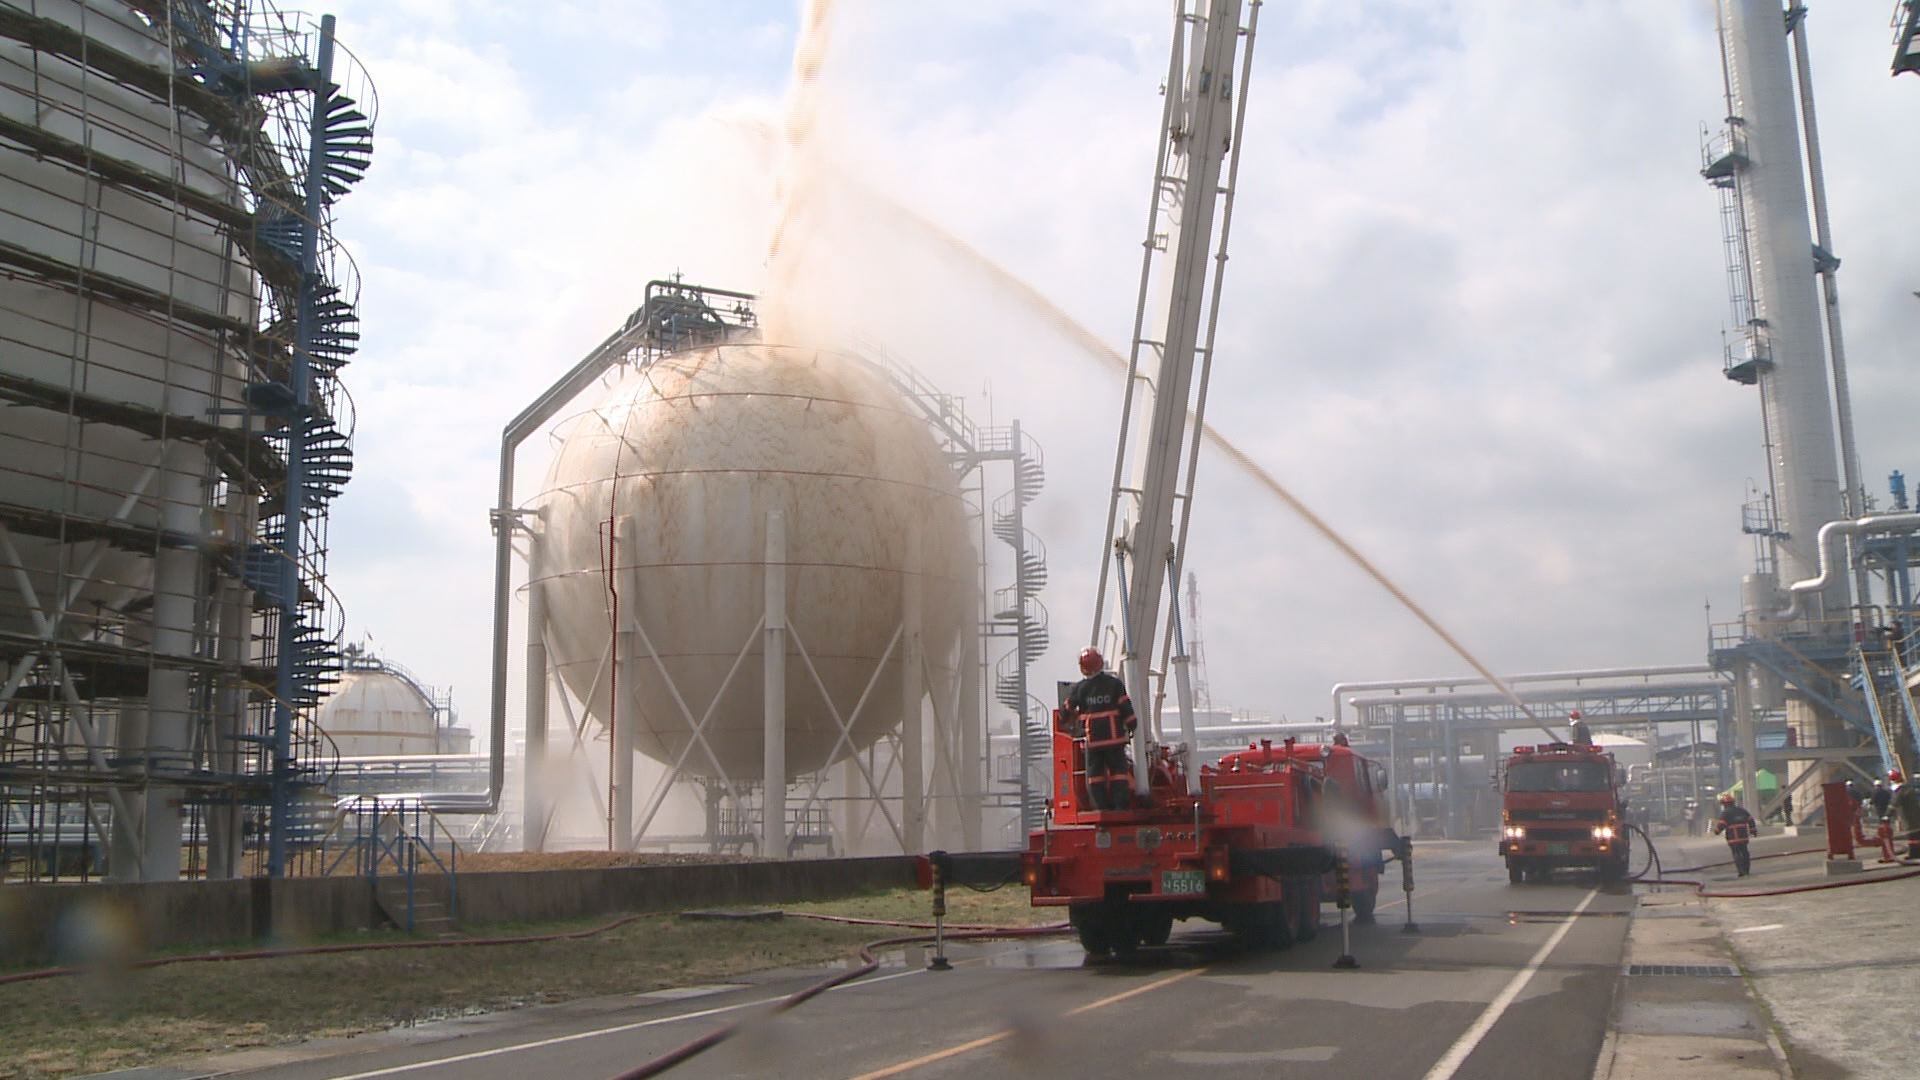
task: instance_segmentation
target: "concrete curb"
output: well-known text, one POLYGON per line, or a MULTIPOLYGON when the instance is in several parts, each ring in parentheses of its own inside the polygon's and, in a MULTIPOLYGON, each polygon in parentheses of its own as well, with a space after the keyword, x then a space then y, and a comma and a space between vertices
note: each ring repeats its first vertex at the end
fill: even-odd
POLYGON ((1791 1078, 1791 1072, 1766 1012, 1752 993, 1724 935, 1690 891, 1658 890, 1640 895, 1630 925, 1609 1028, 1594 1068, 1594 1080, 1718 1080, 1722 1078, 1791 1078), (1673 974, 1631 974, 1637 967, 1685 972, 1673 974))

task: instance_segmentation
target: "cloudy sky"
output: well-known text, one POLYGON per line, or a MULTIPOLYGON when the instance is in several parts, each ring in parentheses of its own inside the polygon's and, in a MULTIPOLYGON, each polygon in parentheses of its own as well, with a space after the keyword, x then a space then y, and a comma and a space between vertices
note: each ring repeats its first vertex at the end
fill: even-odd
MULTIPOLYGON (((1732 618, 1751 550, 1738 530, 1740 502, 1763 468, 1756 394, 1722 378, 1719 335, 1727 310, 1715 195, 1698 176, 1701 126, 1724 113, 1711 7, 1706 1, 1276 0, 1263 8, 1210 420, 1374 559, 1497 671, 1700 661, 1709 617, 1732 618)), ((356 476, 335 510, 331 571, 353 633, 455 694, 470 726, 485 727, 492 551, 487 522, 503 424, 625 318, 652 277, 761 290, 786 154, 781 137, 799 13, 795 2, 337 0, 341 39, 370 70, 381 99, 374 168, 341 207, 339 229, 364 273, 364 347, 345 375, 359 410, 356 476)), ((1090 618, 1121 386, 1063 324, 1122 348, 1129 332, 1172 6, 1162 0, 977 0, 961 5, 842 0, 834 6, 808 177, 818 205, 791 297, 849 335, 881 344, 1001 423, 1018 416, 1045 446, 1049 484, 1033 516, 1052 553, 1053 672, 1065 675, 1090 618)), ((1467 666, 1270 497, 1217 457, 1203 460, 1189 565, 1199 576, 1215 702, 1299 720, 1323 713, 1334 681, 1461 673, 1467 666)), ((1878 492, 1890 467, 1919 466, 1905 375, 1920 314, 1920 253, 1910 244, 1909 177, 1920 173, 1920 78, 1889 79, 1888 2, 1813 3, 1811 38, 1865 476, 1878 492)), ((551 450, 543 440, 523 454, 521 492, 535 491, 551 450)))

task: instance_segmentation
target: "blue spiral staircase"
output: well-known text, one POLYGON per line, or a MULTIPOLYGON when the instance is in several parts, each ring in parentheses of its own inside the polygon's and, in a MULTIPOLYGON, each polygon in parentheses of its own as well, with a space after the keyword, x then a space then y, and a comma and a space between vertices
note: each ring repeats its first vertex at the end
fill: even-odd
POLYGON ((244 394, 255 433, 265 483, 255 532, 234 560, 234 572, 252 591, 273 649, 260 660, 274 671, 271 692, 257 696, 249 727, 236 741, 254 744, 257 771, 266 776, 272 816, 268 873, 284 874, 288 853, 317 842, 329 822, 324 787, 337 768, 338 752, 314 719, 323 694, 340 679, 343 617, 325 581, 326 513, 352 476, 351 404, 337 378, 359 345, 358 280, 350 259, 332 235, 332 206, 364 177, 370 165, 376 114, 371 84, 352 56, 334 44, 332 17, 313 21, 266 12, 249 22, 232 7, 195 0, 174 0, 163 7, 174 31, 182 74, 231 103, 223 132, 232 144, 253 221, 234 235, 264 284, 263 324, 252 341, 254 375, 244 394))

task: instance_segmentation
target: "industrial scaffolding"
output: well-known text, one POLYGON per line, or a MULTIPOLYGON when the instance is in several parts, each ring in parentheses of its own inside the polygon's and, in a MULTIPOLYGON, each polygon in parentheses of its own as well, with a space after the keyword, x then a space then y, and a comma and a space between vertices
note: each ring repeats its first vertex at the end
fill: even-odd
POLYGON ((325 788, 337 757, 313 715, 340 662, 341 608, 326 585, 327 509, 350 475, 354 409, 337 375, 357 346, 359 274, 332 234, 332 206, 368 168, 376 107, 371 83, 333 36, 333 22, 231 0, 0 0, 0 792, 0 880, 160 880, 301 872, 332 821, 325 788))

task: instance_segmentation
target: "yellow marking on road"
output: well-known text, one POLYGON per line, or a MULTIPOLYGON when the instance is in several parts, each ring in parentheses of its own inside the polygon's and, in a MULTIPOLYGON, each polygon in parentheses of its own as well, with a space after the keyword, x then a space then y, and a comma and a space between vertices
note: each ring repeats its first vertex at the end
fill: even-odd
MULTIPOLYGON (((971 1041, 858 1075, 850 1080, 883 1080, 978 1049, 1004 1041, 1014 1036, 1016 1030, 1009 1028, 971 1041)), ((1080 1006, 1067 1012, 1065 1016, 1079 1016, 1196 976, 1204 972, 1203 967, 1185 970, 1080 1006)))

